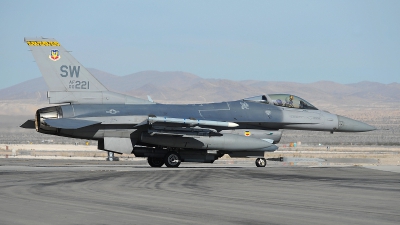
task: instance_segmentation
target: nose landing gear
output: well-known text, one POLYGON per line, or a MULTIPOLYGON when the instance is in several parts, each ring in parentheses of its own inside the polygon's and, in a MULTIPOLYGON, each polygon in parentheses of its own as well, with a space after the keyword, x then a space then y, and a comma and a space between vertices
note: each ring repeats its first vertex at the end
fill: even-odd
POLYGON ((259 167, 265 167, 267 163, 266 164, 266 159, 264 158, 257 158, 255 161, 256 166, 259 167))
POLYGON ((119 158, 114 156, 114 152, 111 152, 109 150, 107 156, 106 161, 119 161, 119 158))

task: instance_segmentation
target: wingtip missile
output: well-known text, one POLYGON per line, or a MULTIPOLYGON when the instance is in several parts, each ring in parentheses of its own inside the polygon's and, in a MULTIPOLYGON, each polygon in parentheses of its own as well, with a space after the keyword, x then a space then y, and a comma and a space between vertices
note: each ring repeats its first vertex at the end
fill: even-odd
POLYGON ((226 122, 228 123, 228 127, 238 127, 239 125, 239 124, 231 122, 226 122))
POLYGON ((229 127, 237 127, 240 125, 239 124, 231 122, 212 121, 210 120, 202 120, 184 119, 178 118, 158 117, 149 117, 147 121, 151 124, 156 123, 170 123, 185 124, 191 126, 197 126, 195 125, 204 126, 210 126, 229 127))

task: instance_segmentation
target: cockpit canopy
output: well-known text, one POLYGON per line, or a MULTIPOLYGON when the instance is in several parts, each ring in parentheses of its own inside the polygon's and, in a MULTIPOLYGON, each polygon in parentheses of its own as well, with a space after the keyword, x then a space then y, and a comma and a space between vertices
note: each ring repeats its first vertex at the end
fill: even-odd
POLYGON ((278 106, 291 108, 304 109, 318 110, 317 108, 305 100, 301 98, 294 95, 288 94, 268 94, 270 95, 265 95, 257 96, 245 99, 243 100, 250 101, 254 101, 263 103, 268 104, 272 104, 278 106))
POLYGON ((271 94, 267 96, 269 96, 271 100, 271 103, 275 105, 280 106, 292 108, 305 109, 310 109, 317 110, 317 108, 305 100, 301 98, 294 95, 286 94, 271 94))

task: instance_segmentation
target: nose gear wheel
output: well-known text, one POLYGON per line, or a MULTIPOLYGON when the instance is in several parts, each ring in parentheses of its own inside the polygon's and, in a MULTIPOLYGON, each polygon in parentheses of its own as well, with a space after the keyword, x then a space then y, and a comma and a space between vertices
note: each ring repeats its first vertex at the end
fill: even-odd
POLYGON ((264 158, 257 158, 255 162, 256 166, 259 167, 265 167, 267 163, 266 164, 266 159, 264 158))

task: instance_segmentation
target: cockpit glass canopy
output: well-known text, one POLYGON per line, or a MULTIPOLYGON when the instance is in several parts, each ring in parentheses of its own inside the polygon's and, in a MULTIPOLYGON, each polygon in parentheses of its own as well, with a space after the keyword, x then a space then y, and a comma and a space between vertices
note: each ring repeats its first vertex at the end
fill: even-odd
POLYGON ((292 108, 303 109, 307 109, 318 110, 317 108, 305 100, 297 96, 289 94, 271 94, 267 95, 264 95, 256 96, 244 99, 246 101, 250 101, 262 103, 267 104, 272 104, 278 106, 292 108))
POLYGON ((258 96, 250 97, 243 100, 247 101, 251 101, 264 103, 269 104, 267 97, 264 95, 260 95, 258 96))
POLYGON ((270 104, 273 104, 277 106, 288 107, 288 108, 307 109, 318 110, 317 108, 305 100, 301 98, 294 95, 286 94, 269 94, 270 102, 270 104))

